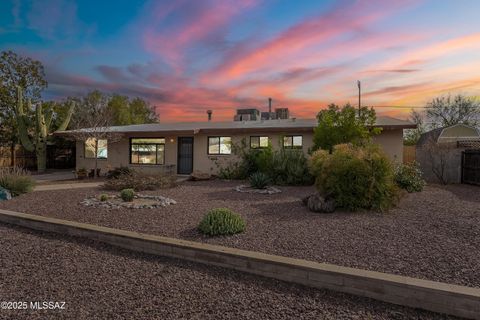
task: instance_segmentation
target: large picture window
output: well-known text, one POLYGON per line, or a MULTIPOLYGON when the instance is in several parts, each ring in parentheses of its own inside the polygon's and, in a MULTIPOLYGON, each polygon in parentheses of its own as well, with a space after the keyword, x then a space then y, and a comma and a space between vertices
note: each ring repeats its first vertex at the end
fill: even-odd
POLYGON ((263 148, 267 148, 269 144, 269 137, 265 136, 251 136, 250 139, 250 148, 254 149, 263 148))
POLYGON ((85 158, 88 158, 107 159, 108 153, 108 144, 106 139, 98 139, 97 155, 95 155, 95 146, 97 139, 93 138, 88 138, 85 142, 85 149, 84 154, 85 158))
POLYGON ((165 162, 165 138, 130 138, 130 160, 131 164, 142 164, 163 165, 165 162))
POLYGON ((286 148, 302 148, 303 144, 303 140, 302 136, 298 136, 297 135, 293 136, 284 136, 283 141, 283 147, 286 148))
POLYGON ((208 140, 208 154, 211 155, 230 155, 232 151, 232 142, 231 137, 209 137, 208 140))

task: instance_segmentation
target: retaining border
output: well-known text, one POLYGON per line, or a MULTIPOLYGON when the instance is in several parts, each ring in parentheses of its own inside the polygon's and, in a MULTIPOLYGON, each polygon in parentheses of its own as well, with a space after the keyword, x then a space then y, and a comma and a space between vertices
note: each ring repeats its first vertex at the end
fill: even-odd
POLYGON ((195 242, 145 234, 76 222, 4 210, 0 209, 0 222, 16 225, 36 230, 87 238, 135 251, 157 255, 183 259, 204 264, 213 265, 317 288, 323 288, 371 298, 385 302, 467 318, 480 319, 480 289, 414 278, 309 261, 195 242))

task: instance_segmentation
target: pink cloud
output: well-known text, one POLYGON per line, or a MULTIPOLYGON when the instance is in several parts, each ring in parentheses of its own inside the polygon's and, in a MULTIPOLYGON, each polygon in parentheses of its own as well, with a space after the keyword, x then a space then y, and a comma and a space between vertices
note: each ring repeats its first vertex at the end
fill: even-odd
MULTIPOLYGON (((305 53, 319 52, 311 57, 312 62, 318 62, 318 56, 322 54, 324 50, 330 50, 319 47, 326 45, 337 37, 362 33, 374 23, 396 12, 401 8, 411 4, 411 1, 357 1, 348 7, 339 5, 321 16, 316 16, 301 22, 286 30, 275 37, 243 53, 225 61, 212 73, 205 77, 214 77, 220 82, 230 79, 238 79, 247 74, 274 67, 278 67, 285 63, 295 63, 304 59, 305 53)), ((369 45, 363 44, 364 49, 369 45)))
POLYGON ((182 1, 173 3, 166 5, 162 4, 153 11, 163 13, 159 16, 157 15, 151 25, 144 32, 143 38, 146 49, 162 57, 169 64, 179 68, 184 61, 185 51, 194 44, 206 39, 213 34, 223 33, 225 27, 231 23, 233 18, 256 5, 257 0, 246 0, 238 1, 228 0, 215 3, 215 6, 209 1, 198 2, 194 5, 182 1), (170 14, 180 14, 183 19, 177 19, 182 22, 178 25, 165 28, 161 25, 170 14))

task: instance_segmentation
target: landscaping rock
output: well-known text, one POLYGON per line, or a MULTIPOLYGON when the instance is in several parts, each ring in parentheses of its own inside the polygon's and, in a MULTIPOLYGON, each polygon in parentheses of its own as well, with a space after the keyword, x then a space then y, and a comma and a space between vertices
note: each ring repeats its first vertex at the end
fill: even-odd
POLYGON ((115 195, 109 197, 110 200, 105 201, 101 201, 98 197, 94 196, 85 199, 80 203, 88 207, 92 206, 98 208, 113 209, 127 208, 130 209, 152 209, 164 207, 168 205, 174 205, 178 203, 173 199, 161 196, 147 195, 136 194, 132 202, 128 202, 122 201, 120 197, 115 195), (154 203, 146 204, 140 203, 136 203, 134 199, 149 199, 154 201, 154 203))
POLYGON ((0 188, 0 201, 7 200, 11 200, 12 198, 11 194, 8 190, 1 187, 0 188))
POLYGON ((243 193, 249 193, 268 194, 274 194, 279 193, 282 191, 281 190, 275 187, 271 186, 269 186, 264 189, 257 189, 250 186, 243 185, 239 185, 234 188, 235 191, 243 193))
POLYGON ((198 171, 194 171, 190 176, 190 180, 194 181, 198 181, 209 180, 213 177, 210 174, 198 171))
POLYGON ((326 213, 330 213, 335 211, 335 200, 331 198, 321 196, 321 195, 317 193, 306 197, 302 199, 302 202, 307 206, 309 210, 313 212, 326 213))

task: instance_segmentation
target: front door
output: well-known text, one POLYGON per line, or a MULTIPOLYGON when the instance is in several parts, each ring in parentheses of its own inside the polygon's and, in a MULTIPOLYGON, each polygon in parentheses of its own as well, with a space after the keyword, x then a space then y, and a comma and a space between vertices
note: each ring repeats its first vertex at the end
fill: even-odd
POLYGON ((178 149, 177 172, 179 174, 188 174, 192 173, 193 169, 193 137, 178 137, 178 149))

